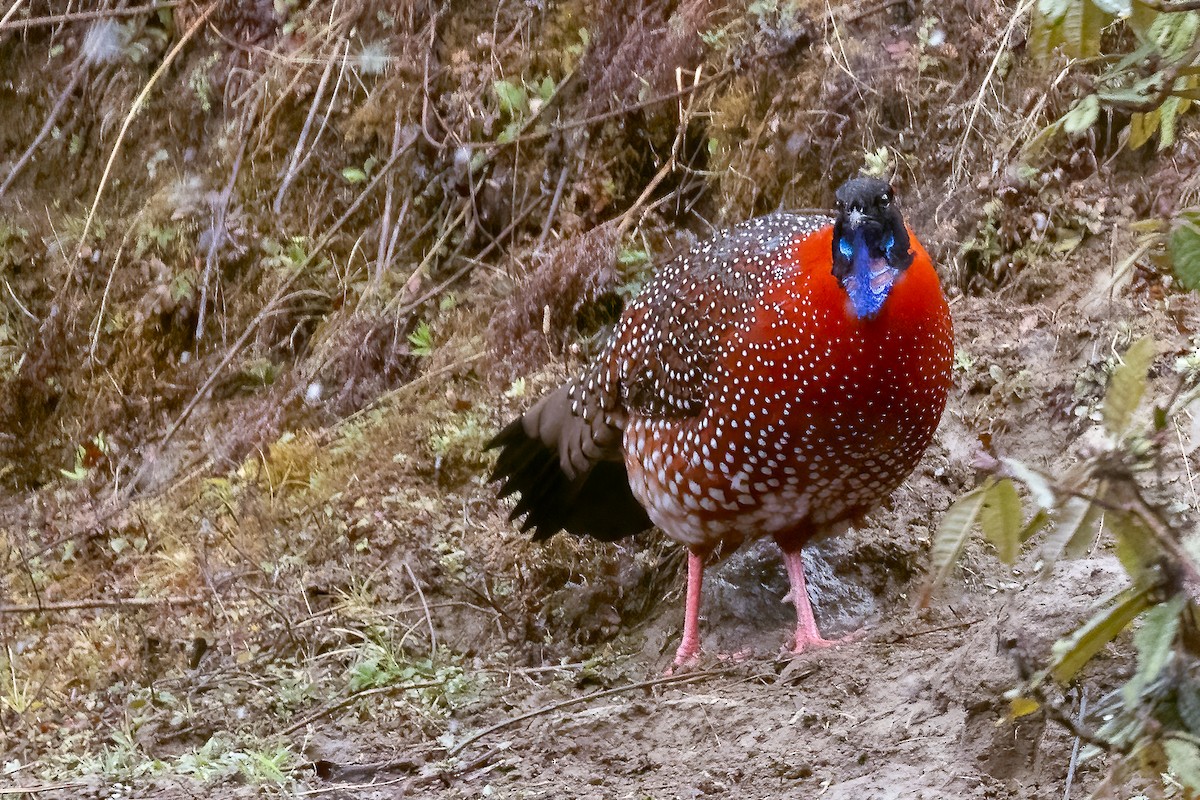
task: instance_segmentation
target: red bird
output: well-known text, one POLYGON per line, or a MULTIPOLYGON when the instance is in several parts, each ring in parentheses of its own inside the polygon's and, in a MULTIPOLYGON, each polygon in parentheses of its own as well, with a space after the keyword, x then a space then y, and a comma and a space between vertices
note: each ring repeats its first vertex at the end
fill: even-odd
POLYGON ((771 535, 782 549, 798 619, 793 652, 834 644, 819 634, 806 589, 800 549, 812 538, 839 532, 889 495, 912 472, 931 440, 946 404, 953 355, 952 320, 931 259, 904 221, 887 182, 855 177, 837 189, 837 216, 778 213, 746 221, 665 265, 624 312, 612 338, 596 362, 503 429, 488 446, 502 448, 492 479, 504 481, 499 495, 522 494, 510 518, 526 515, 522 530, 533 528, 535 541, 561 530, 611 541, 657 526, 689 550, 685 627, 673 664, 684 665, 699 654, 699 608, 705 559, 716 551, 728 552, 748 540, 771 535))

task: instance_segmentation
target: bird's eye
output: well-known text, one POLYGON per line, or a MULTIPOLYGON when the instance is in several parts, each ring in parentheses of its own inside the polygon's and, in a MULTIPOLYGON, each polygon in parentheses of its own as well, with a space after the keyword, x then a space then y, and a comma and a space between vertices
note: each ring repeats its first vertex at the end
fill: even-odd
POLYGON ((878 201, 880 206, 884 208, 889 206, 892 199, 890 195, 885 193, 880 196, 878 201))

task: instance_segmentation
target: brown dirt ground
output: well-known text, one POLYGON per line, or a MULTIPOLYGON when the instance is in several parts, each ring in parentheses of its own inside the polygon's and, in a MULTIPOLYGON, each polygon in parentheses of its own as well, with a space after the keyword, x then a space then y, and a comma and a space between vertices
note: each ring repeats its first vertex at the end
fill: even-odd
MULTIPOLYGON (((94 67, 75 90, 58 132, 0 199, 0 221, 26 230, 17 237, 0 225, 0 391, 0 576, 0 792, 37 789, 36 797, 672 798, 1062 798, 1074 740, 1040 715, 1006 723, 1004 692, 1123 580, 1105 548, 1043 574, 1035 546, 1011 569, 977 541, 927 611, 912 610, 941 512, 976 479, 971 458, 983 437, 998 451, 1056 472, 1076 463, 1080 438, 1095 426, 1107 362, 1145 332, 1164 342, 1151 393, 1172 391, 1171 358, 1192 352, 1198 307, 1148 262, 1120 271, 1134 244, 1127 222, 1171 210, 1194 186, 1200 144, 1188 129, 1170 156, 1106 152, 1098 134, 1048 157, 1034 186, 1016 179, 1013 137, 1040 77, 1018 48, 966 154, 966 178, 951 175, 965 116, 1013 9, 1003 3, 910 4, 854 22, 839 46, 823 25, 825 3, 802 3, 797 23, 704 2, 619 4, 450 3, 441 17, 433 78, 423 76, 429 3, 345 5, 337 39, 324 38, 332 4, 223 7, 164 81, 168 99, 137 118, 93 235, 77 241, 122 117, 153 67, 204 7, 184 2, 173 27, 139 23, 119 62, 94 67), (717 224, 774 208, 828 203, 826 188, 881 144, 910 155, 896 165, 908 216, 938 260, 952 303, 960 358, 947 416, 921 467, 862 529, 814 548, 810 569, 819 622, 828 633, 864 632, 840 648, 791 660, 779 656, 791 621, 778 556, 758 545, 712 569, 704 597, 706 660, 695 673, 662 679, 681 626, 682 556, 656 532, 610 546, 558 537, 543 547, 518 536, 485 480, 489 434, 578 364, 633 273, 615 266, 606 223, 633 206, 674 141, 679 108, 591 128, 587 142, 561 136, 494 165, 476 185, 455 153, 424 140, 422 83, 435 87, 432 133, 478 141, 505 127, 488 88, 504 75, 583 74, 594 92, 568 101, 564 113, 601 114, 675 86, 674 65, 717 68, 738 55, 739 74, 704 97, 712 116, 681 145, 705 170, 658 185, 658 209, 624 247, 661 256, 704 226, 679 209, 689 203, 717 224), (339 172, 372 156, 386 161, 394 132, 414 142, 394 182, 393 218, 408 197, 414 234, 387 270, 372 271, 383 205, 378 196, 350 218, 324 260, 299 269, 278 259, 292 236, 311 246, 362 189, 339 172), (335 41, 338 48, 386 40, 393 66, 348 77, 327 134, 278 215, 269 209, 335 41), (201 342, 194 337, 206 248, 239 141, 249 141, 201 342), (547 249, 538 244, 563 163, 575 168, 547 249), (986 226, 984 203, 995 196, 998 244, 959 247, 986 226), (1045 210, 1059 239, 1029 248, 1032 212, 1045 210), (941 23, 958 49, 922 50, 921 25, 941 23), (264 92, 270 117, 243 130, 250 84, 264 92), (678 31, 720 30, 731 44, 706 48, 678 31), (882 87, 856 96, 845 63, 882 87), (287 301, 263 322, 255 317, 281 285, 287 301), (165 434, 193 397, 199 402, 177 434, 165 434), (412 341, 419 321, 430 323, 433 348, 412 341), (542 204, 527 223, 515 216, 527 197, 542 204), (457 270, 506 235, 472 273, 457 270), (66 478, 80 445, 84 478, 66 478), (80 243, 87 257, 75 265, 63 254, 80 243), (577 31, 592 30, 590 58, 577 31)), ((67 81, 65 62, 87 45, 82 27, 71 24, 0 38, 0 61, 14 65, 0 95, 0 177, 30 145, 67 81)), ((1129 672, 1129 643, 1121 639, 1093 664, 1081 689, 1094 701, 1129 672)), ((1183 470, 1153 477, 1156 496, 1197 504, 1183 470)), ((1072 798, 1096 788, 1107 771, 1103 758, 1079 766, 1072 798)), ((1057 88, 1038 123, 1066 110, 1057 88)), ((1155 785, 1130 778, 1124 797, 1155 785)))

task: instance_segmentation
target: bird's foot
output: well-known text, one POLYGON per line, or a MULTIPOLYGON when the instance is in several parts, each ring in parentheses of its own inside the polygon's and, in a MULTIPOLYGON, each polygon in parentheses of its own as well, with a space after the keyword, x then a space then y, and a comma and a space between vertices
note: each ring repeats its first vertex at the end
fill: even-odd
MULTIPOLYGON (((704 654, 699 650, 680 661, 678 655, 672 665, 664 671, 664 676, 680 675, 697 669, 701 664, 704 654)), ((727 664, 733 664, 740 663, 753 657, 755 653, 749 649, 744 649, 732 652, 719 652, 714 655, 717 661, 727 664)))
POLYGON ((799 630, 797 634, 794 645, 791 647, 790 654, 796 656, 812 650, 823 649, 851 643, 860 639, 866 634, 864 630, 855 631, 838 638, 830 639, 823 638, 816 630, 811 631, 799 630))
POLYGON ((690 672, 700 666, 700 651, 698 649, 690 654, 681 654, 678 651, 671 664, 672 665, 661 672, 669 678, 672 675, 682 675, 690 672))

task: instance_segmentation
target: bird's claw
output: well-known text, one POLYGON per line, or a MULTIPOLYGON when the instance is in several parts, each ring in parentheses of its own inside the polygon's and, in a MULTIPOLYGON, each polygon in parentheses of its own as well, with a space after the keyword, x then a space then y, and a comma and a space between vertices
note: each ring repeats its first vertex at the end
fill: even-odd
POLYGON ((859 630, 834 639, 827 639, 817 634, 798 635, 788 655, 797 656, 812 650, 829 648, 852 643, 861 639, 865 635, 865 631, 859 630))

